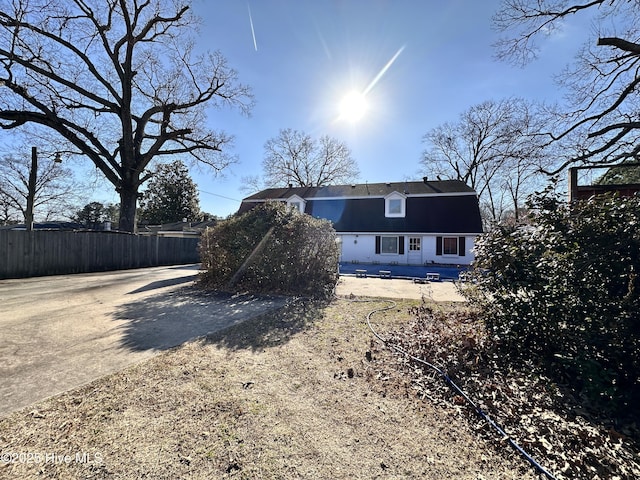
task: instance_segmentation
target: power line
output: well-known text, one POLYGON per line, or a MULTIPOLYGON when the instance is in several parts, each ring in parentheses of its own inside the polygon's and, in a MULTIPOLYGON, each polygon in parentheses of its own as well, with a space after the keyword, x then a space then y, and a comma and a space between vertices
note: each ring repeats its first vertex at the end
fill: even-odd
POLYGON ((233 201, 240 203, 243 201, 241 200, 240 200, 225 196, 217 194, 199 189, 198 191, 201 193, 203 193, 218 197, 233 201))

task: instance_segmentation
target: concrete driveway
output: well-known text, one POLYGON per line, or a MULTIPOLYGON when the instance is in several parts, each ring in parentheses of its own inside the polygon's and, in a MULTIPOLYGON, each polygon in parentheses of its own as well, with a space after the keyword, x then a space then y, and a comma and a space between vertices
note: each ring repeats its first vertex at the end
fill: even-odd
POLYGON ((48 397, 82 385, 100 377, 151 357, 159 352, 282 306, 286 299, 206 294, 188 287, 196 278, 198 265, 187 265, 87 274, 69 275, 0 281, 0 417, 48 397))

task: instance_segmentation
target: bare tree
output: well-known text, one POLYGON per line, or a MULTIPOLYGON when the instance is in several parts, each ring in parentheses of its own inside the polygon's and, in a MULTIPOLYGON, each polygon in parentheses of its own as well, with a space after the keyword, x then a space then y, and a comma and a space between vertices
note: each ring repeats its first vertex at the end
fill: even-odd
POLYGON ((637 1, 609 0, 569 1, 565 0, 539 0, 535 2, 524 0, 505 0, 494 18, 495 26, 507 35, 497 43, 498 57, 523 65, 536 58, 541 39, 555 34, 575 15, 588 16, 593 28, 587 30, 584 47, 577 53, 576 60, 559 77, 559 83, 569 89, 568 106, 554 112, 557 122, 548 137, 562 144, 565 158, 558 171, 573 163, 604 163, 636 158, 640 153, 640 125, 638 88, 640 83, 640 5, 637 1))
POLYGON ((248 113, 253 101, 249 89, 237 82, 237 75, 219 52, 196 56, 190 34, 198 21, 190 13, 189 0, 14 0, 0 3, 0 127, 10 129, 30 124, 38 124, 54 131, 68 143, 69 151, 89 158, 120 194, 120 230, 134 231, 139 187, 150 177, 145 169, 155 157, 187 154, 219 171, 228 166, 233 159, 225 152, 232 139, 229 135, 206 128, 205 108, 229 105, 248 113))
POLYGON ((265 156, 263 162, 264 183, 269 187, 284 186, 291 184, 298 186, 319 186, 348 183, 358 179, 359 171, 357 165, 345 143, 327 136, 323 136, 318 140, 314 140, 309 135, 299 131, 290 129, 282 129, 278 136, 267 141, 265 145, 265 156))
MULTIPOLYGON (((78 195, 82 190, 81 186, 74 180, 71 170, 55 163, 52 158, 41 159, 37 167, 36 181, 34 186, 33 211, 36 218, 45 221, 68 216, 73 210, 74 204, 78 199, 78 195)), ((21 218, 28 222, 29 179, 31 171, 31 161, 28 155, 17 158, 10 156, 0 159, 0 224, 12 223, 21 218)))
POLYGON ((427 176, 433 178, 453 178, 462 181, 477 191, 486 223, 499 222, 507 211, 511 211, 517 217, 527 196, 542 177, 541 168, 547 162, 542 150, 542 140, 538 134, 542 117, 535 113, 531 104, 521 99, 507 99, 499 101, 486 101, 463 112, 456 123, 446 123, 429 131, 423 138, 426 148, 423 154, 422 165, 427 176))

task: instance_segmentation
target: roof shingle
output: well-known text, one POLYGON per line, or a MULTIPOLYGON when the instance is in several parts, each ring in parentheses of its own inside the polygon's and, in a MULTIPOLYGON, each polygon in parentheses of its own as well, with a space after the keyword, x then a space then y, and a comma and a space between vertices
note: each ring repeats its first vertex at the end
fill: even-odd
POLYGON ((324 198, 338 198, 361 197, 382 198, 395 191, 407 195, 467 194, 475 195, 474 190, 461 181, 455 180, 440 180, 436 181, 373 183, 311 187, 273 188, 267 189, 245 198, 242 202, 253 201, 285 199, 295 195, 305 199, 324 198))

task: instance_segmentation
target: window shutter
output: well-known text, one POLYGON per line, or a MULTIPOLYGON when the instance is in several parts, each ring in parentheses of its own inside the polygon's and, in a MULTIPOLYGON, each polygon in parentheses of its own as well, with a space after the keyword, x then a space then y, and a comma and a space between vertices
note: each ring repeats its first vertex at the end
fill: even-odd
POLYGON ((398 251, 399 255, 404 255, 404 241, 405 237, 403 236, 399 236, 398 239, 399 244, 398 247, 398 251))
POLYGON ((376 236, 375 239, 375 252, 376 254, 380 254, 381 248, 381 238, 380 236, 376 236))
POLYGON ((442 251, 443 241, 441 236, 437 236, 436 239, 436 255, 442 255, 442 251))
POLYGON ((459 242, 458 255, 461 256, 465 256, 466 252, 465 243, 465 237, 459 237, 459 242))

